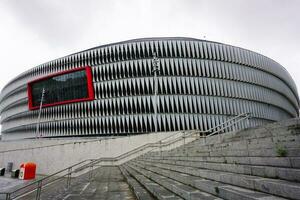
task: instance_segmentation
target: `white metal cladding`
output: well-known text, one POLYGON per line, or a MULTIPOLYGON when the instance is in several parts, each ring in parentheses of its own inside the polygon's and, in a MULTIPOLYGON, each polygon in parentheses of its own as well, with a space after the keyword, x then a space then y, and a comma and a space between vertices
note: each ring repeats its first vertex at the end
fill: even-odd
POLYGON ((46 108, 42 109, 40 128, 42 135, 46 137, 95 135, 130 134, 153 132, 155 123, 153 102, 154 86, 154 80, 152 72, 152 56, 154 51, 158 55, 160 71, 158 77, 158 131, 168 131, 192 129, 206 129, 227 119, 232 116, 249 111, 253 117, 249 122, 253 126, 298 116, 299 100, 295 84, 286 70, 276 62, 262 55, 240 48, 218 43, 188 38, 152 38, 132 40, 94 48, 67 56, 38 66, 21 74, 6 85, 0 95, 0 109, 3 138, 34 137, 36 128, 38 110, 29 111, 26 87, 27 82, 49 74, 88 65, 92 67, 93 81, 95 96, 95 101, 75 103, 46 108))

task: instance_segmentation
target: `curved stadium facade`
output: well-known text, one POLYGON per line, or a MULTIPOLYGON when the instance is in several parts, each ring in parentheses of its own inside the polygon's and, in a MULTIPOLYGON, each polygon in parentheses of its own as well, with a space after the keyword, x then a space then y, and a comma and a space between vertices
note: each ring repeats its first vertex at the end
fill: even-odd
MULTIPOLYGON (((260 54, 241 48, 219 43, 189 38, 151 38, 133 40, 96 47, 51 61, 33 68, 21 74, 8 83, 3 89, 0 95, 2 135, 3 139, 31 138, 36 137, 37 129, 40 137, 85 136, 124 135, 154 132, 156 125, 157 131, 169 131, 199 129, 205 130, 233 116, 247 112, 251 113, 250 125, 254 126, 295 117, 299 115, 299 101, 296 86, 288 72, 280 65, 274 61, 260 54), (155 70, 153 59, 153 54, 157 54, 157 70, 155 70), (155 95, 155 86, 157 86, 157 95, 155 95), (157 79, 153 76, 157 72, 157 79)), ((240 124, 241 128, 246 124, 240 124)))

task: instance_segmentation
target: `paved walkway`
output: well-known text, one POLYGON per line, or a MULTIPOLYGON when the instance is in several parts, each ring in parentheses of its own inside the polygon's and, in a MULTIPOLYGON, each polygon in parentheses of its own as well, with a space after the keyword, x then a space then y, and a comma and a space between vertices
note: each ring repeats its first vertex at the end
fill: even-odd
MULTIPOLYGON (((41 199, 44 200, 97 200, 101 199, 110 200, 120 200, 124 199, 131 200, 137 199, 130 189, 129 186, 120 171, 118 167, 110 166, 108 167, 102 167, 98 169, 93 172, 93 178, 91 182, 88 181, 88 175, 84 175, 79 178, 75 181, 73 180, 71 187, 68 189, 66 189, 66 181, 64 180, 61 182, 56 183, 49 186, 42 192, 41 199)), ((21 200, 34 199, 35 195, 35 192, 22 198, 21 200)))
MULTIPOLYGON (((6 172, 5 176, 0 176, 0 193, 5 192, 12 191, 24 186, 31 183, 32 182, 36 180, 21 180, 17 178, 11 178, 10 176, 11 174, 7 172, 6 172)), ((5 195, 1 194, 0 195, 0 200, 5 199, 5 195)), ((37 176, 37 179, 41 178, 43 176, 37 176)))
POLYGON ((6 174, 5 176, 1 176, 0 179, 0 192, 3 192, 8 191, 12 189, 18 187, 16 186, 21 186, 29 182, 25 180, 21 180, 14 178, 10 178, 9 175, 11 174, 6 174))

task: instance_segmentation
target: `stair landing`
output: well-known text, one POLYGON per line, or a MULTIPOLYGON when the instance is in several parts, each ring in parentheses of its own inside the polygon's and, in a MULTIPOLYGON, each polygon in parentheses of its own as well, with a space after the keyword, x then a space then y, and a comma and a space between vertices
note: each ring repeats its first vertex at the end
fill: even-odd
MULTIPOLYGON (((119 168, 120 167, 108 166, 106 167, 101 167, 93 171, 93 177, 91 181, 88 180, 88 174, 86 174, 76 180, 73 181, 70 188, 66 190, 66 182, 56 183, 52 185, 56 185, 53 188, 50 184, 41 194, 41 199, 46 200, 97 200, 101 199, 112 200, 118 200, 122 199, 131 200, 137 199, 130 189, 119 168), (59 188, 59 184, 61 184, 59 188)), ((36 193, 33 193, 21 198, 24 199, 34 199, 36 193)))
POLYGON ((80 185, 84 187, 77 187, 73 188, 71 192, 62 199, 66 200, 77 200, 90 199, 88 200, 105 199, 113 200, 126 199, 131 200, 136 199, 120 171, 118 167, 100 167, 96 172, 95 176, 91 182, 85 182, 80 185), (77 188, 79 190, 73 190, 77 188))

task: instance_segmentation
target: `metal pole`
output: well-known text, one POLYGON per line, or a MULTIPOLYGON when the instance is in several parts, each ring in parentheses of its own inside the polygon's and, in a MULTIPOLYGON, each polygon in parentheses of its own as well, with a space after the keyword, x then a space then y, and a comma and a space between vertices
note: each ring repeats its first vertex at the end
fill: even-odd
POLYGON ((38 135, 39 133, 39 129, 40 121, 41 111, 44 97, 45 89, 43 88, 41 97, 39 110, 38 121, 36 129, 36 138, 40 137, 42 135, 38 135))
POLYGON ((40 200, 42 185, 42 181, 40 181, 39 180, 38 185, 36 196, 36 200, 40 200))
POLYGON ((93 176, 93 165, 90 166, 89 177, 89 181, 91 181, 93 176))
POLYGON ((247 119, 247 128, 251 127, 250 126, 249 116, 250 117, 247 113, 247 117, 246 115, 247 119))
POLYGON ((69 169, 68 167, 67 181, 67 188, 69 188, 71 183, 72 167, 70 167, 69 169))
POLYGON ((156 52, 153 53, 152 67, 153 67, 152 71, 154 74, 154 104, 153 102, 154 108, 154 112, 155 124, 154 122, 155 128, 155 132, 157 132, 157 123, 158 121, 157 116, 158 100, 159 100, 158 97, 157 92, 158 94, 158 86, 157 77, 157 73, 160 69, 159 68, 159 60, 156 55, 156 52))
POLYGON ((162 159, 162 141, 160 141, 160 156, 162 159))
POLYGON ((186 153, 186 147, 185 149, 186 140, 185 142, 186 136, 186 132, 184 130, 183 140, 184 138, 184 150, 186 153))

